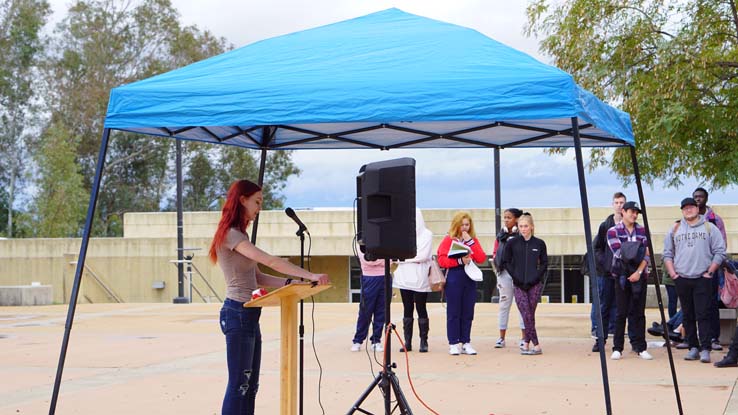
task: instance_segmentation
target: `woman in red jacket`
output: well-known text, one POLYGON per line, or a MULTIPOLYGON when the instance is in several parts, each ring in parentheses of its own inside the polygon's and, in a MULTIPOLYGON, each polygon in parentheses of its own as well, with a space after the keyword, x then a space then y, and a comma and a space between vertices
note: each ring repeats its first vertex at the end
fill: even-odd
POLYGON ((455 214, 452 220, 448 235, 444 238, 439 247, 437 253, 438 262, 441 267, 448 269, 445 290, 447 306, 447 336, 450 347, 449 354, 454 355, 464 354, 473 355, 477 354, 470 342, 470 335, 477 293, 476 288, 476 282, 469 277, 465 271, 465 266, 471 262, 481 263, 486 259, 486 255, 476 237, 471 216, 466 212, 461 211, 455 214), (450 249, 454 240, 466 247, 466 252, 459 254, 450 253, 450 249))

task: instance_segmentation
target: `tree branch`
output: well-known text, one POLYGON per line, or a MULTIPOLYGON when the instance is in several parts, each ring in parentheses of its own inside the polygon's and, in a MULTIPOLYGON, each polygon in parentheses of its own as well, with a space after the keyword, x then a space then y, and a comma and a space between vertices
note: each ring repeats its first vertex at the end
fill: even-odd
POLYGON ((147 144, 148 145, 142 145, 140 149, 123 157, 120 158, 107 163, 106 166, 109 169, 118 164, 120 164, 135 158, 144 153, 150 150, 151 145, 147 144))
POLYGON ((660 29, 654 24, 653 20, 650 15, 649 15, 643 10, 637 7, 633 6, 626 5, 618 7, 621 10, 626 10, 628 9, 636 11, 644 16, 645 18, 650 24, 654 28, 654 32, 660 34, 671 37, 672 39, 676 36, 660 29))
POLYGON ((717 66, 722 67, 738 68, 738 62, 722 61, 719 61, 715 62, 716 67, 717 66))
POLYGON ((738 37, 738 8, 735 0, 729 0, 729 1, 731 8, 734 26, 735 26, 736 33, 736 37, 738 37))

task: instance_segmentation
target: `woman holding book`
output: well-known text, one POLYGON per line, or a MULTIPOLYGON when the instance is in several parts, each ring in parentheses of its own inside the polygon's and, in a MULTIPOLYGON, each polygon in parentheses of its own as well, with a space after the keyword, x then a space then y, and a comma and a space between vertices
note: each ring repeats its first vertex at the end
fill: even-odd
POLYGON ((445 290, 447 306, 447 334, 449 345, 449 354, 454 355, 464 354, 473 355, 477 354, 470 342, 470 335, 477 295, 476 290, 476 282, 472 280, 465 270, 466 266, 472 262, 481 263, 486 259, 486 255, 476 237, 472 220, 470 214, 462 211, 454 214, 448 234, 442 241, 437 252, 438 263, 443 268, 448 269, 445 290))
POLYGON ((521 348, 521 354, 528 355, 537 355, 542 353, 535 326, 535 313, 542 290, 542 282, 548 266, 546 245, 544 241, 534 236, 534 224, 532 216, 528 213, 524 213, 518 220, 518 228, 521 236, 508 241, 503 253, 503 265, 513 279, 515 301, 522 315, 525 327, 523 340, 524 344, 521 348))
POLYGON ((428 342, 429 322, 426 304, 428 295, 431 290, 428 275, 432 260, 433 234, 425 225, 424 219, 421 210, 416 208, 416 242, 417 252, 416 257, 400 262, 393 276, 393 287, 400 289, 403 305, 403 327, 405 346, 399 352, 412 351, 412 343, 414 319, 414 310, 417 310, 420 343, 419 352, 423 353, 428 351, 428 342))

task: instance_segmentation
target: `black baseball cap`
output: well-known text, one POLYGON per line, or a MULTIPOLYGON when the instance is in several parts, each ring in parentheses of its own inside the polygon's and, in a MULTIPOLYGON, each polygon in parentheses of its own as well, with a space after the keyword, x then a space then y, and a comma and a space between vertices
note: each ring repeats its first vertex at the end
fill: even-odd
POLYGON ((628 201, 623 205, 622 209, 623 211, 628 210, 635 210, 639 213, 641 213, 641 210, 637 202, 633 201, 628 201))
POLYGON ((680 209, 682 209, 686 206, 691 205, 696 207, 698 206, 694 198, 690 197, 687 197, 682 200, 680 205, 680 209))

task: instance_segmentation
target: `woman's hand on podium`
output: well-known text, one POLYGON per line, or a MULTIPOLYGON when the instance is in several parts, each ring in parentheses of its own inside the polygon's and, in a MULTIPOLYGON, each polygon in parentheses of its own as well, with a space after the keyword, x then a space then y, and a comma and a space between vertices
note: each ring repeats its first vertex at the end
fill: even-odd
POLYGON ((313 273, 311 276, 311 280, 315 282, 319 285, 326 285, 331 283, 327 274, 319 274, 313 273))

